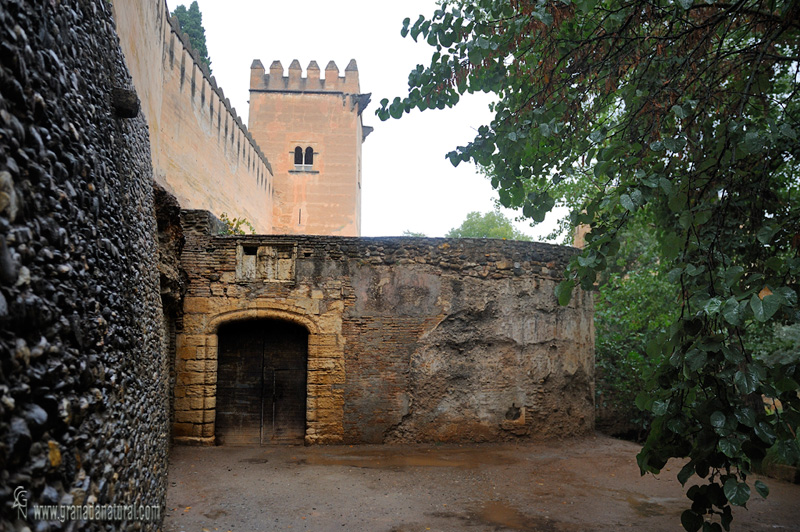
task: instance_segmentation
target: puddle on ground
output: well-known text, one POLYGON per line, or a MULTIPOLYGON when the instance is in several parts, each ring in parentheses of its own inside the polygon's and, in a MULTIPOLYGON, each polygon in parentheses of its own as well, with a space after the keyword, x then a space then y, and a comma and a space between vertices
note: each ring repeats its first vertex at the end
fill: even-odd
POLYGON ((457 519, 469 526, 482 525, 489 526, 493 530, 506 529, 530 532, 556 532, 563 529, 557 527, 558 522, 546 517, 535 517, 524 514, 517 509, 502 501, 487 501, 479 510, 465 514, 446 512, 437 512, 426 514, 433 517, 457 519))
POLYGON ((224 510, 222 509, 216 509, 207 513, 203 513, 202 515, 210 519, 216 519, 222 516, 225 516, 229 514, 224 510))
POLYGON ((311 453, 300 459, 292 461, 299 464, 326 465, 384 469, 393 469, 409 467, 450 467, 466 469, 474 468, 484 465, 503 465, 516 463, 518 459, 496 452, 489 452, 482 450, 468 449, 434 450, 429 449, 421 450, 391 450, 373 449, 371 450, 354 450, 345 454, 335 454, 331 453, 319 454, 311 453))
POLYGON ((478 513, 474 514, 474 518, 490 525, 499 526, 516 530, 542 532, 555 532, 557 529, 553 520, 542 517, 533 517, 524 514, 517 509, 501 501, 488 501, 478 513))
MULTIPOLYGON (((651 517, 665 515, 673 512, 669 508, 659 503, 659 499, 652 498, 636 493, 627 492, 627 495, 625 499, 632 509, 641 517, 651 517)), ((666 502, 675 499, 664 499, 661 501, 666 502)))

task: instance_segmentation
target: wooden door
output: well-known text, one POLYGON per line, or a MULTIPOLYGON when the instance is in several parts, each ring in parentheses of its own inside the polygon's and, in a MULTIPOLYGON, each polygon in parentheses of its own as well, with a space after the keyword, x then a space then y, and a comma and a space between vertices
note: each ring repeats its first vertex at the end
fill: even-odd
POLYGON ((308 334, 305 329, 292 323, 274 320, 240 322, 221 327, 219 333, 219 351, 217 381, 216 435, 218 443, 240 445, 284 443, 302 443, 305 433, 306 397, 307 345, 308 334))

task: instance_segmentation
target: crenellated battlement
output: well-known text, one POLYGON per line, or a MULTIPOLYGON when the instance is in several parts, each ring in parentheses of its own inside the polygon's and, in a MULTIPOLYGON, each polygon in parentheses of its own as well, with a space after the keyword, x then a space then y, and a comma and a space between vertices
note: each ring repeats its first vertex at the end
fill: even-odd
MULTIPOLYGON (((170 30, 180 41, 184 49, 189 55, 193 63, 193 68, 198 70, 210 88, 210 92, 214 92, 219 100, 220 104, 224 107, 225 111, 232 121, 238 128, 257 156, 269 171, 272 174, 272 169, 269 162, 236 111, 232 106, 229 99, 225 97, 223 89, 217 85, 216 79, 210 72, 206 66, 200 59, 200 55, 192 46, 189 38, 187 34, 181 30, 178 20, 173 15, 167 18, 170 26, 170 30)), ((170 48, 170 54, 174 56, 174 48, 170 48)))
POLYGON ((203 64, 176 20, 170 17, 164 0, 114 0, 114 13, 120 39, 149 128, 151 152, 154 180, 177 199, 182 207, 207 209, 219 214, 224 212, 232 217, 248 219, 260 232, 270 232, 272 228, 273 171, 271 164, 215 79, 203 64))
POLYGON ((251 66, 251 72, 250 91, 286 92, 329 92, 359 94, 360 90, 358 69, 355 59, 352 59, 346 67, 344 76, 339 76, 339 69, 335 62, 331 60, 325 67, 324 78, 320 76, 321 72, 318 64, 312 60, 306 68, 306 74, 304 78, 300 63, 297 59, 293 60, 288 69, 288 76, 284 76, 284 68, 281 62, 277 60, 271 63, 268 73, 260 59, 255 59, 251 66))

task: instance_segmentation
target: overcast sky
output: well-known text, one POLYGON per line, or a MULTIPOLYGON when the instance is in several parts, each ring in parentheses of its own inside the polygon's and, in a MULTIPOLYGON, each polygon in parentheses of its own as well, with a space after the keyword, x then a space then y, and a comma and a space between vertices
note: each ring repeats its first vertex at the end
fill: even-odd
MULTIPOLYGON (((408 230, 442 237, 448 230, 461 224, 470 211, 490 211, 497 194, 474 166, 463 163, 455 169, 445 157, 447 152, 472 140, 479 126, 490 121, 489 98, 486 94, 466 97, 453 109, 410 113, 399 120, 380 121, 374 114, 380 99, 406 95, 408 74, 418 64, 428 65, 434 48, 400 36, 403 18, 415 20, 421 13, 430 16, 437 7, 434 0, 403 0, 398 2, 299 0, 280 2, 257 0, 198 0, 203 19, 213 76, 246 124, 248 116, 249 76, 252 59, 260 59, 267 69, 273 60, 281 60, 286 73, 293 58, 299 60, 305 77, 308 63, 315 59, 323 70, 330 59, 335 61, 342 75, 350 59, 357 59, 361 91, 372 93, 372 102, 362 116, 364 124, 376 128, 363 144, 362 236, 394 236, 408 230)), ((518 228, 532 236, 549 233, 551 226, 532 228, 527 223, 517 223, 518 228)), ((192 0, 167 0, 170 11, 180 4, 189 5, 192 0)))

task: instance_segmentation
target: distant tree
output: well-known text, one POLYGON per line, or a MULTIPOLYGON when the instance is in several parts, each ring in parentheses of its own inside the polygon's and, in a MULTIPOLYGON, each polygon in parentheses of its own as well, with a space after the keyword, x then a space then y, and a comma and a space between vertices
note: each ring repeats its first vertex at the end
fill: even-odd
POLYGON ((202 16, 197 1, 193 1, 187 9, 183 4, 176 7, 172 14, 178 21, 181 29, 189 38, 191 45, 200 56, 200 60, 208 69, 211 73, 211 61, 208 55, 204 28, 202 24, 202 16))
POLYGON ((497 210, 482 214, 476 211, 469 213, 463 223, 459 227, 451 229, 445 236, 449 238, 501 238, 511 240, 531 241, 531 238, 513 227, 511 220, 497 210))
POLYGON ((595 294, 595 341, 597 425, 600 430, 617 436, 624 435, 638 439, 647 434, 652 415, 637 408, 635 402, 637 395, 647 389, 647 382, 660 361, 659 356, 649 356, 648 346, 663 335, 679 310, 677 306, 679 287, 668 279, 668 270, 660 259, 654 224, 643 212, 622 229, 620 235, 621 247, 616 259, 598 279, 600 288, 595 294))
POLYGON ((415 232, 410 230, 406 230, 404 231, 403 232, 403 236, 412 237, 416 237, 425 238, 428 236, 424 233, 420 232, 415 232))

